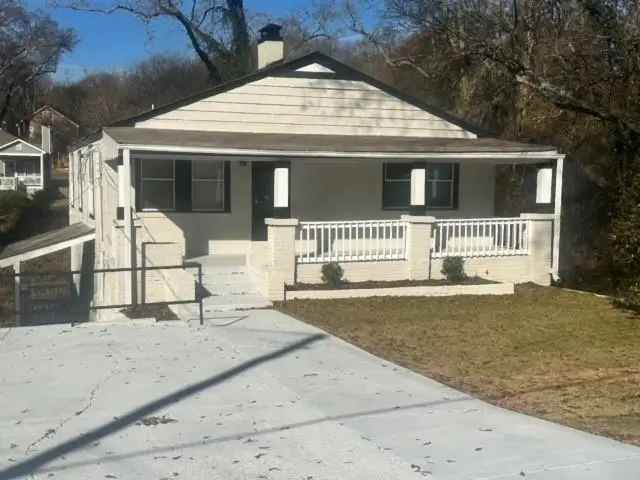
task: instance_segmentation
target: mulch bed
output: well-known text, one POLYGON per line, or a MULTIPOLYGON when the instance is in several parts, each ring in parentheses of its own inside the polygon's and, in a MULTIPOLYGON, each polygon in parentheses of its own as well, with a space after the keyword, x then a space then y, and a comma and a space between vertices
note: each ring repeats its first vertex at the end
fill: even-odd
POLYGON ((318 284, 298 283, 286 287, 287 291, 317 290, 333 290, 356 289, 371 289, 390 288, 407 287, 430 286, 472 285, 494 284, 499 283, 477 277, 470 277, 461 282, 453 282, 446 280, 419 280, 381 281, 347 282, 346 280, 337 286, 333 286, 323 283, 318 284))

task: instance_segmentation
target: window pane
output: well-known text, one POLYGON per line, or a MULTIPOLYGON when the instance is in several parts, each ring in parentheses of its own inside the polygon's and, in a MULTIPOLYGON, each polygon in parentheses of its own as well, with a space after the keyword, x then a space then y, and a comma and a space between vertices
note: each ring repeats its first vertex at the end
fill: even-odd
POLYGON ((447 181, 433 181, 429 182, 429 190, 428 207, 453 207, 452 202, 452 194, 453 182, 447 181))
POLYGON ((192 184, 192 210, 210 210, 217 211, 224 210, 224 186, 223 182, 213 181, 194 181, 192 184))
POLYGON ((383 206, 387 208, 401 208, 409 206, 410 198, 410 182, 385 182, 383 193, 383 206))
POLYGON ((142 208, 145 209, 170 210, 174 208, 174 181, 156 180, 143 180, 142 185, 142 208))
POLYGON ((172 179, 174 175, 173 170, 173 160, 144 159, 141 162, 141 173, 143 178, 163 178, 172 179))
POLYGON ((385 164, 385 181, 403 181, 410 182, 411 170, 412 166, 409 164, 385 164))
POLYGON ((428 166, 429 180, 453 180, 453 164, 433 164, 428 166))
POLYGON ((194 179, 222 179, 224 174, 224 161, 215 161, 205 160, 199 161, 197 160, 192 162, 192 175, 194 179))

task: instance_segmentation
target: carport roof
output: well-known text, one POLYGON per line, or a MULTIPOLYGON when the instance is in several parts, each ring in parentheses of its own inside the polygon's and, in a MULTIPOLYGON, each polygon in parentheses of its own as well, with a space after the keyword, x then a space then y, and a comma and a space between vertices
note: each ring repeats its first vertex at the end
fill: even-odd
POLYGON ((83 223, 76 223, 69 226, 54 230, 38 235, 32 237, 28 239, 10 244, 0 251, 0 268, 10 265, 15 262, 22 261, 34 258, 66 248, 74 244, 89 240, 95 235, 95 229, 83 223))
POLYGON ((239 153, 243 151, 256 152, 301 152, 307 154, 335 152, 345 154, 381 153, 386 154, 419 154, 423 153, 462 154, 493 154, 556 153, 556 148, 551 146, 508 141, 492 138, 441 138, 419 137, 339 135, 251 133, 243 132, 221 132, 125 127, 105 127, 104 132, 119 144, 134 149, 138 147, 168 147, 186 149, 216 149, 239 153))

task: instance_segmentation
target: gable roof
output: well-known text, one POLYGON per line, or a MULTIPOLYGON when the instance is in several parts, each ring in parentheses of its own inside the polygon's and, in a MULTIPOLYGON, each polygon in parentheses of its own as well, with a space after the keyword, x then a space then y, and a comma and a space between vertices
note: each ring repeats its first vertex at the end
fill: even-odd
POLYGON ((72 119, 69 115, 63 112, 59 109, 49 104, 45 104, 40 107, 29 115, 30 120, 43 111, 48 109, 54 112, 79 128, 79 124, 72 119))
POLYGON ((1 129, 0 130, 0 150, 2 150, 6 147, 18 142, 22 143, 36 150, 40 153, 45 153, 41 148, 15 136, 1 129))
POLYGON ((221 84, 198 93, 131 117, 115 122, 110 126, 133 126, 136 122, 140 122, 171 111, 206 98, 217 95, 270 76, 298 77, 319 79, 354 80, 365 82, 383 92, 474 134, 482 134, 479 128, 460 118, 452 115, 439 108, 405 94, 390 86, 363 73, 358 70, 319 52, 313 52, 293 60, 277 62, 252 74, 221 84), (312 64, 318 64, 332 71, 324 72, 297 71, 312 64))

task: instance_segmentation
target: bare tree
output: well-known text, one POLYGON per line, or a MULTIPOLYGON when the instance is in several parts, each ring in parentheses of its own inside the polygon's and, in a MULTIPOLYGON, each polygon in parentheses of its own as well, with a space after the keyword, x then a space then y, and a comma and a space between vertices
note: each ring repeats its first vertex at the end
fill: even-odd
POLYGON ((5 120, 10 108, 21 95, 27 95, 34 84, 40 79, 56 71, 61 56, 73 48, 75 41, 73 31, 66 29, 62 29, 50 17, 27 11, 17 0, 0 0, 0 123, 5 120))
POLYGON ((168 18, 177 22, 183 29, 196 55, 206 67, 212 82, 219 83, 225 79, 249 73, 253 68, 250 35, 243 0, 192 0, 188 2, 181 0, 113 0, 105 2, 94 0, 59 0, 55 4, 81 11, 109 14, 119 11, 128 12, 147 24, 159 18, 168 18))

